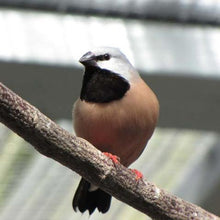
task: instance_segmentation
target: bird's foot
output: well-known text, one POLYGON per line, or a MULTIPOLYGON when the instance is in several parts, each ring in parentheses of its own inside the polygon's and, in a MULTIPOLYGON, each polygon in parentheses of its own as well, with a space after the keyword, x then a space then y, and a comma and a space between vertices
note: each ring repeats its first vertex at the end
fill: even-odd
POLYGON ((136 177, 136 179, 137 181, 143 178, 143 174, 139 171, 135 169, 131 169, 131 171, 135 173, 136 177))
POLYGON ((115 164, 119 163, 120 159, 118 156, 112 154, 107 152, 103 152, 104 156, 105 155, 112 160, 113 163, 115 164))

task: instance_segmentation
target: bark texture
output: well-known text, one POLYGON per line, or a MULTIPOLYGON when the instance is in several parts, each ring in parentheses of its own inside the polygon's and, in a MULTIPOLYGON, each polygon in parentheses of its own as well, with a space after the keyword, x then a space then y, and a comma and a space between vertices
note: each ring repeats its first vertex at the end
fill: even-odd
POLYGON ((220 218, 191 203, 185 201, 159 188, 154 184, 143 179, 137 181, 133 172, 120 164, 113 164, 111 160, 85 140, 76 137, 63 129, 44 115, 36 108, 14 93, 0 82, 0 121, 35 147, 40 153, 57 161, 79 174, 84 178, 120 200, 126 203, 140 211, 155 219, 199 219, 220 219, 220 218))

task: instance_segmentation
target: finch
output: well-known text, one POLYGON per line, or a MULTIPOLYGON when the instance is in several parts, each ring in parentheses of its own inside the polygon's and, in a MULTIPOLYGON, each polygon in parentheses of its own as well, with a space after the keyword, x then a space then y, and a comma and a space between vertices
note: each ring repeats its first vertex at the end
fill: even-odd
MULTIPOLYGON (((123 53, 119 49, 110 47, 100 47, 88 52, 80 58, 79 62, 84 65, 85 69, 80 96, 74 104, 73 113, 74 128, 77 136, 86 139, 98 149, 103 152, 108 152, 119 157, 121 164, 127 167, 137 159, 143 151, 152 135, 158 119, 159 111, 159 104, 156 95, 142 79, 139 74, 131 64, 123 53)), ((73 201, 73 208, 76 212, 78 210, 83 213, 88 210, 91 215, 96 208, 102 213, 106 213, 109 209, 111 201, 111 196, 97 187, 91 184, 82 178, 76 191, 73 201)))

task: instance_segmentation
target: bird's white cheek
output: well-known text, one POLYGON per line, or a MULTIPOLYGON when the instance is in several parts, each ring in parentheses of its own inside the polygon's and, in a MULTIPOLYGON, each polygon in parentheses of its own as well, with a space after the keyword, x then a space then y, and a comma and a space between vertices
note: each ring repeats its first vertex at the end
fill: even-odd
POLYGON ((119 62, 113 59, 111 59, 107 61, 100 61, 97 63, 98 65, 101 69, 105 69, 117 74, 121 75, 121 76, 129 81, 131 78, 131 73, 129 67, 130 66, 124 63, 120 62, 119 62))
POLYGON ((119 71, 120 71, 119 67, 116 61, 115 63, 113 59, 112 60, 102 61, 98 61, 97 63, 100 68, 109 70, 110 71, 117 73, 119 71))

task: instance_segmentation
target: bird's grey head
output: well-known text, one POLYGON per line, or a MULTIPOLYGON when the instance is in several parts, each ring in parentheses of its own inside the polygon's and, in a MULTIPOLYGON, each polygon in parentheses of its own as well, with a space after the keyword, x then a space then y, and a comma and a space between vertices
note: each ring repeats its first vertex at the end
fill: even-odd
POLYGON ((81 63, 86 67, 92 66, 97 67, 108 70, 121 76, 127 80, 130 81, 140 76, 139 75, 138 73, 128 60, 124 54, 117 48, 111 47, 100 47, 92 50, 88 52, 81 57, 79 61, 81 63))

